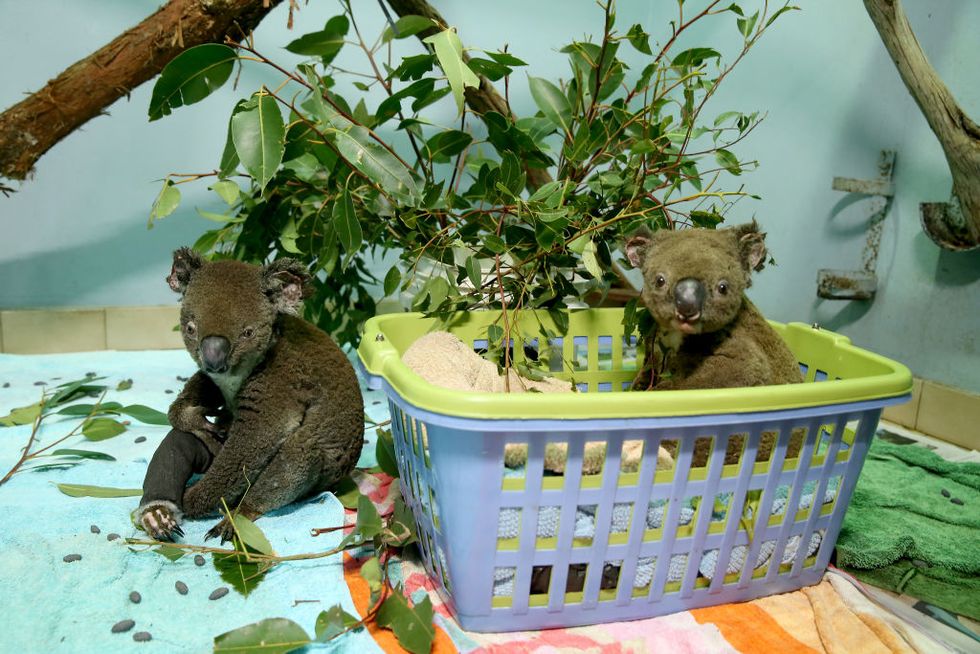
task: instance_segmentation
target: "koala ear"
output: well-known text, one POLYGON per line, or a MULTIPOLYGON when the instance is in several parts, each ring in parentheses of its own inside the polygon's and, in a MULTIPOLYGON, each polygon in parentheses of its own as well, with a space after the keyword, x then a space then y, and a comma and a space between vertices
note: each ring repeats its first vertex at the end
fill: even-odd
POLYGON ((759 271, 763 269, 768 252, 765 243, 766 233, 760 231, 757 223, 754 219, 751 223, 735 226, 733 230, 735 235, 740 256, 743 266, 748 271, 759 271))
POLYGON ((278 311, 282 313, 297 314, 304 298, 309 295, 309 273, 304 265, 294 259, 284 258, 272 262, 264 267, 262 273, 262 286, 265 293, 272 301, 278 311))
POLYGON ((172 270, 166 279, 171 289, 175 292, 183 294, 193 274, 204 265, 205 261, 198 253, 187 247, 182 247, 174 252, 172 270))
POLYGON ((641 267, 647 248, 651 242, 650 233, 645 230, 641 230, 628 239, 625 245, 625 253, 632 266, 637 268, 641 267))

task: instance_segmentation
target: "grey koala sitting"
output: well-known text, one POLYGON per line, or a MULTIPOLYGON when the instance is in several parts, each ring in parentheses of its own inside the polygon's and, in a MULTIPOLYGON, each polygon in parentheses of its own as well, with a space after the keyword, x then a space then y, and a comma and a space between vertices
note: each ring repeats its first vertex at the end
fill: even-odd
MULTIPOLYGON (((765 236, 754 222, 720 230, 692 229, 636 235, 626 243, 626 253, 631 263, 643 272, 644 282, 641 297, 656 324, 655 331, 646 337, 646 359, 632 387, 637 390, 670 390, 728 388, 803 382, 798 362, 786 344, 744 293, 751 284, 751 272, 763 269, 767 255, 765 236)), ((759 446, 758 460, 768 459, 774 443, 773 434, 765 433, 759 446)), ((696 443, 693 466, 704 466, 709 452, 708 443, 696 443)), ((742 438, 729 439, 726 463, 734 463, 742 446, 742 438)), ((800 449, 801 434, 795 431, 790 441, 788 456, 794 456, 800 449)))
MULTIPOLYGON (((191 377, 167 413, 173 430, 164 438, 148 466, 137 518, 152 537, 166 541, 183 534, 180 520, 217 514, 223 502, 251 520, 304 496, 328 488, 353 470, 362 448, 364 428, 362 396, 352 364, 328 335, 297 316, 310 278, 305 268, 295 260, 281 259, 262 267, 234 261, 207 262, 187 247, 174 252, 173 268, 167 280, 171 288, 182 295, 180 324, 185 346, 200 370, 191 377), (204 473, 189 489, 187 483, 194 473, 204 473)), ((229 540, 234 532, 227 519, 222 519, 206 536, 229 540)))

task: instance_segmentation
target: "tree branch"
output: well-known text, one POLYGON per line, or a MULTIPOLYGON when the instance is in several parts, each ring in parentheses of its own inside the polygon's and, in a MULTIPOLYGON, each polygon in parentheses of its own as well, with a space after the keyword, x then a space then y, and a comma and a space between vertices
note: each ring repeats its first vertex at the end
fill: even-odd
POLYGON ((963 112, 946 86, 930 64, 917 41, 899 0, 864 0, 865 6, 904 82, 944 150, 953 177, 953 199, 951 203, 938 205, 933 203, 923 205, 923 225, 928 235, 938 244, 949 249, 971 249, 980 246, 980 128, 963 112))
POLYGON ((170 0, 153 14, 94 53, 72 65, 38 91, 0 114, 0 176, 23 181, 29 176, 37 160, 62 139, 94 117, 104 114, 107 107, 145 81, 155 77, 169 61, 188 48, 205 43, 223 42, 227 35, 237 39, 251 31, 281 0, 170 0))

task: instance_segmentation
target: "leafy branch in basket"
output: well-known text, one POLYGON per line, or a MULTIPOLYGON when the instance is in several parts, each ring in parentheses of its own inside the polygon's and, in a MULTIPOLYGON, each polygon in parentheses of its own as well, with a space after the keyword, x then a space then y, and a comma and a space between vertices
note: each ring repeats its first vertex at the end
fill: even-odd
MULTIPOLYGON (((0 485, 4 484, 16 473, 29 470, 36 471, 71 468, 84 460, 115 461, 114 457, 105 453, 84 449, 70 448, 52 449, 80 433, 88 441, 97 442, 112 438, 126 431, 129 422, 117 419, 121 414, 151 425, 168 425, 167 415, 149 407, 137 404, 123 405, 118 402, 104 402, 108 386, 94 383, 105 378, 89 375, 81 379, 67 382, 43 391, 38 402, 14 409, 0 419, 0 428, 31 424, 31 433, 19 459, 0 481, 0 485), (82 419, 66 434, 43 446, 37 448, 43 420, 59 416, 82 419), (80 399, 96 397, 95 403, 75 403, 80 399)), ((116 388, 121 389, 125 383, 116 388)))
POLYGON ((170 62, 157 82, 150 108, 151 121, 204 98, 229 78, 235 64, 263 67, 279 79, 238 102, 231 112, 226 143, 217 168, 207 173, 168 175, 150 214, 151 223, 173 212, 180 202, 180 185, 205 179, 228 206, 223 213, 199 212, 219 224, 194 245, 204 253, 256 262, 286 254, 307 263, 316 283, 306 316, 347 343, 357 343, 359 325, 376 311, 370 287, 377 282, 362 255, 395 251, 401 259, 383 275, 384 295, 410 298, 413 309, 440 316, 477 307, 500 309, 503 339, 510 339, 517 312, 530 308, 552 313, 555 332, 567 327, 566 309, 579 303, 635 297, 616 250, 624 235, 642 226, 659 229, 688 225, 714 227, 747 191, 733 180, 757 164, 734 153, 763 117, 740 109, 708 113, 706 107, 721 83, 779 17, 795 7, 755 0, 753 10, 721 0, 678 1, 676 15, 650 34, 640 25, 618 27, 614 0, 598 0, 596 37, 573 41, 561 49, 570 65, 567 77, 546 80, 508 49, 485 51, 465 47, 462 36, 424 1, 387 0, 402 18, 371 40, 361 29, 352 2, 341 0, 339 13, 319 29, 292 40, 285 49, 306 59, 292 68, 259 51, 252 40, 195 47, 170 62), (697 41, 695 25, 724 21, 741 41, 731 54, 697 41), (517 116, 509 101, 515 84, 525 86, 537 109, 517 116), (335 64, 341 52, 356 63, 335 64))

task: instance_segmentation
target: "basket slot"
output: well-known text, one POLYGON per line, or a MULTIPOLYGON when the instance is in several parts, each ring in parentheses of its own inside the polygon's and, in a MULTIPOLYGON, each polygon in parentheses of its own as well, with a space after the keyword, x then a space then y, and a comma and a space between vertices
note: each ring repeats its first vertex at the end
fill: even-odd
POLYGON ((637 370, 639 365, 638 336, 635 334, 628 336, 624 336, 620 339, 617 339, 617 343, 621 348, 621 358, 619 359, 617 369, 625 371, 630 371, 637 370))
POLYGON ((771 583, 779 572, 780 566, 791 530, 794 526, 801 495, 807 478, 808 466, 803 464, 812 461, 813 450, 820 439, 822 416, 818 416, 807 423, 805 439, 791 488, 791 492, 786 507, 770 564, 765 578, 767 583, 771 583))
POLYGON ((532 434, 529 439, 526 469, 526 482, 522 497, 523 507, 519 540, 519 563, 516 573, 512 609, 515 614, 524 615, 528 612, 532 570, 531 563, 534 559, 536 540, 537 512, 541 491, 546 440, 544 434, 532 434))
MULTIPOLYGON (((642 437, 644 442, 638 482, 636 489, 637 494, 634 501, 623 564, 619 579, 628 581, 617 588, 616 605, 621 606, 628 604, 632 598, 633 584, 628 582, 636 578, 637 564, 640 549, 646 533, 647 510, 653 489, 661 438, 659 434, 653 435, 647 434, 642 437)), ((630 434, 629 439, 635 439, 636 435, 630 434)))
POLYGON ((717 493, 723 466, 725 461, 729 438, 721 438, 722 431, 718 430, 713 436, 713 445, 708 467, 708 476, 695 519, 695 530, 691 546, 692 555, 689 559, 689 565, 681 586, 680 597, 686 599, 692 596, 706 536, 712 519, 714 499, 717 493))
POLYGON ((582 464, 585 434, 571 434, 568 443, 568 456, 564 475, 564 488, 559 501, 561 508, 558 537, 555 553, 555 577, 548 593, 548 612, 558 612, 565 606, 565 594, 564 589, 567 583, 569 562, 572 554, 577 509, 580 501, 579 496, 574 490, 579 488, 582 480, 582 464))
MULTIPOLYGON (((803 538, 808 539, 809 535, 813 533, 816 526, 817 520, 820 516, 829 481, 833 467, 832 462, 836 460, 836 455, 840 445, 847 422, 847 416, 839 416, 835 425, 828 450, 824 460, 824 465, 820 467, 821 472, 817 486, 814 493, 805 527, 803 531, 803 538)), ((806 556, 806 552, 797 552, 789 578, 796 578, 801 572, 806 556)), ((818 434, 818 444, 823 435, 818 434)), ((838 484, 838 493, 840 492, 838 484)))
POLYGON ((587 575, 582 608, 590 608, 596 606, 601 585, 604 575, 598 573, 604 569, 605 557, 609 537, 618 482, 623 437, 621 433, 615 435, 606 435, 606 458, 604 466, 605 473, 603 479, 601 497, 597 507, 595 525, 595 533, 588 563, 593 574, 587 575))
MULTIPOLYGON (((761 498, 753 517, 754 526, 748 554, 746 558, 746 562, 754 562, 758 560, 760 548, 763 541, 763 534, 772 510, 772 506, 781 475, 775 474, 769 474, 765 476, 766 482, 761 498)), ((788 420, 774 425, 764 425, 761 431, 778 431, 778 437, 769 466, 770 471, 781 470, 788 447, 788 444, 794 424, 788 420)), ((753 565, 745 565, 742 570, 737 587, 740 591, 747 587, 753 575, 753 565)))

